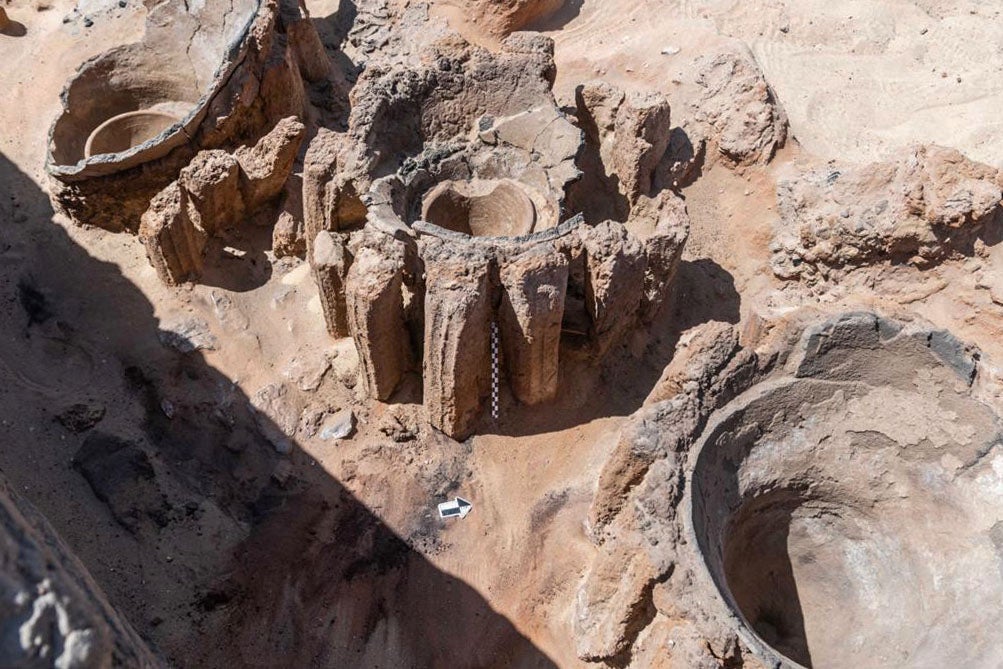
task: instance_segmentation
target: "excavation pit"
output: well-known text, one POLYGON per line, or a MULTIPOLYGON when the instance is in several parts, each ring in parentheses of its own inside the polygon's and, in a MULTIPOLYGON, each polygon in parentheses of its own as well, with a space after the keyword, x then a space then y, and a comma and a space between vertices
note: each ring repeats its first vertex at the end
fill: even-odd
POLYGON ((748 645, 781 667, 867 668, 896 666, 996 667, 1003 648, 996 630, 1003 619, 998 603, 1003 595, 1003 442, 999 415, 972 394, 973 363, 955 339, 943 333, 905 330, 873 317, 854 316, 807 335, 804 358, 795 362, 795 376, 763 382, 726 406, 711 421, 694 453, 690 489, 692 532, 709 575, 748 645))

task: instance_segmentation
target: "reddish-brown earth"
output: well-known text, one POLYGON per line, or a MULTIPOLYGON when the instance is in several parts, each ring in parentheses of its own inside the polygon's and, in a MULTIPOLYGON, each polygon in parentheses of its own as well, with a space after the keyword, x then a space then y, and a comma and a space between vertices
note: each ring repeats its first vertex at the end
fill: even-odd
MULTIPOLYGON (((998 361, 1003 360, 1003 132, 997 119, 1003 26, 992 3, 899 1, 875 6, 853 3, 609 1, 523 2, 308 1, 271 4, 276 22, 250 30, 256 48, 222 84, 212 111, 185 131, 174 151, 70 189, 46 168, 50 126, 61 112, 60 92, 85 60, 143 38, 155 1, 7 0, 0 10, 0 457, 6 558, 0 619, 16 641, 0 647, 1 666, 83 666, 414 667, 757 667, 795 660, 815 667, 930 666, 950 657, 993 668, 1003 653, 990 629, 1001 610, 988 598, 977 616, 967 593, 997 593, 1000 534, 994 503, 1001 467, 992 432, 1003 398, 998 361), (692 477, 716 481, 697 460, 711 437, 702 432, 749 400, 809 368, 811 333, 838 334, 847 312, 877 313, 909 335, 875 344, 854 329, 809 375, 814 383, 845 384, 841 401, 804 393, 762 433, 753 457, 733 463, 749 484, 731 516, 722 572, 743 583, 717 589, 686 521, 692 477), (537 237, 514 244, 429 234, 420 227, 421 196, 443 180, 476 185, 479 179, 519 181, 527 200, 482 208, 537 237), (794 560, 806 618, 791 639, 750 619, 777 558, 794 560), (866 620, 862 583, 879 572, 873 552, 893 546, 903 579, 879 589, 882 623, 866 620), (873 456, 876 476, 901 497, 863 498, 824 484, 841 476, 863 489, 847 459, 873 456), (497 420, 490 415, 489 326, 497 313, 506 365, 497 420), (830 593, 852 611, 840 632, 860 642, 845 655, 821 622, 830 593), (771 505, 763 462, 774 462, 787 488, 811 491, 793 508, 771 505), (860 563, 819 553, 840 579, 826 580, 806 561, 816 543, 863 551, 860 563), (790 538, 778 538, 750 519, 759 507, 790 522, 790 538), (469 517, 442 521, 435 506, 458 495, 474 503, 469 517), (902 521, 876 524, 856 509, 869 503, 902 521), (420 192, 383 200, 394 178, 420 192), (561 237, 547 231, 581 213, 580 226, 561 237), (892 621, 896 605, 936 612, 892 621), (930 573, 949 585, 932 595, 930 573), (964 578, 943 564, 969 565, 964 578), (931 554, 928 572, 911 561, 931 554)), ((218 59, 192 76, 207 91, 224 49, 192 37, 198 57, 218 59)))

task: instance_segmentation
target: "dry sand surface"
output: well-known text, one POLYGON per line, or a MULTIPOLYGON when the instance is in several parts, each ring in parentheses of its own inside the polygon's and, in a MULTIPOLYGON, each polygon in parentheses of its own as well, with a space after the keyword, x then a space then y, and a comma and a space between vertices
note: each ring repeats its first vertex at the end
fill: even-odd
MULTIPOLYGON (((572 108, 579 83, 599 78, 631 91, 661 93, 670 101, 673 127, 691 128, 700 63, 720 53, 750 53, 789 119, 789 140, 770 161, 734 168, 711 154, 698 177, 680 188, 691 225, 669 308, 646 329, 630 333, 600 366, 576 360, 561 369, 559 398, 540 407, 520 407, 506 394, 502 420, 459 442, 427 426, 419 397, 420 373, 410 373, 394 405, 371 401, 357 378, 358 356, 350 339, 333 340, 325 330, 320 296, 307 260, 268 254, 218 261, 204 282, 173 287, 163 285, 134 236, 81 227, 52 209, 44 166, 49 126, 60 109, 60 89, 83 61, 109 48, 140 39, 147 10, 142 2, 12 0, 1 6, 23 29, 0 34, 0 470, 41 511, 144 640, 170 665, 276 667, 488 667, 685 666, 666 649, 653 661, 654 631, 635 650, 598 663, 583 660, 574 635, 580 586, 600 552, 586 523, 600 476, 623 427, 657 382, 683 331, 710 321, 725 321, 749 333, 762 316, 779 320, 802 307, 834 312, 870 309, 925 319, 1003 361, 1003 310, 989 289, 1003 283, 1003 244, 986 242, 981 255, 950 259, 931 268, 884 264, 855 280, 809 287, 779 280, 771 270, 771 243, 780 221, 776 184, 793 174, 830 162, 861 164, 882 160, 917 142, 956 148, 970 159, 1003 169, 1003 7, 999 2, 913 1, 570 0, 554 14, 529 25, 555 42, 557 102, 572 108), (100 500, 74 461, 88 433, 68 430, 55 417, 77 402, 102 406, 100 429, 148 443, 155 472, 179 470, 155 493, 167 500, 167 521, 150 512, 130 525, 114 512, 122 498, 160 508, 160 498, 130 481, 147 470, 115 460, 125 480, 100 500), (256 432, 254 415, 240 414, 253 399, 291 417, 292 452, 281 456, 256 432), (217 343, 185 357, 163 345, 161 331, 199 323, 217 343), (338 409, 353 410, 357 423, 351 439, 333 442, 305 424, 338 409), (457 494, 473 502, 475 511, 462 521, 441 522, 434 505, 457 494), (412 441, 387 438, 395 417, 416 432, 412 441), (282 385, 310 388, 277 400, 267 392, 282 385)), ((431 9, 471 40, 498 50, 501 37, 464 13, 465 4, 442 2, 431 9)), ((343 40, 351 1, 307 1, 323 40, 343 40)), ((218 244, 267 249, 271 231, 248 227, 218 244)), ((359 3, 359 13, 395 10, 421 3, 359 3)), ((359 49, 327 45, 339 64, 359 49)), ((634 613, 648 623, 655 612, 634 613)))
POLYGON ((957 148, 974 159, 1000 167, 1003 153, 998 115, 1003 64, 1003 8, 992 2, 698 2, 643 1, 607 2, 585 0, 571 4, 558 16, 542 25, 557 42, 560 88, 567 96, 577 81, 600 73, 619 82, 657 88, 671 95, 692 69, 692 61, 723 41, 734 40, 733 48, 750 50, 789 116, 793 135, 805 150, 820 158, 866 162, 887 156, 891 150, 917 142, 931 142, 957 148))

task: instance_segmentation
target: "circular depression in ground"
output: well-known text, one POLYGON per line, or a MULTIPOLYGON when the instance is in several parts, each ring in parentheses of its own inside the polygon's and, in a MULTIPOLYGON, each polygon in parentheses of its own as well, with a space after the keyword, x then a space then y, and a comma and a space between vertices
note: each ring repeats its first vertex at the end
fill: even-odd
POLYGON ((422 219, 448 230, 478 237, 520 236, 532 232, 536 219, 536 210, 533 202, 522 185, 510 179, 492 180, 477 180, 468 181, 447 181, 440 183, 425 195, 422 206, 422 219))
POLYGON ((933 353, 928 335, 898 334, 883 341, 876 329, 864 345, 852 338, 844 349, 828 340, 824 354, 809 354, 798 375, 762 384, 730 404, 712 420, 698 448, 691 480, 693 530, 709 574, 753 646, 786 665, 821 668, 920 667, 996 667, 1003 654, 1003 643, 996 631, 1003 618, 1003 459, 998 415, 971 396, 968 379, 933 353))

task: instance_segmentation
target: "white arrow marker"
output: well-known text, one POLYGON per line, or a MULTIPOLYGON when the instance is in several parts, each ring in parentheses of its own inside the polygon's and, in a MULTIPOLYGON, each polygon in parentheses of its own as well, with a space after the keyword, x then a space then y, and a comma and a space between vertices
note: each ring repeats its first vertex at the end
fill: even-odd
POLYGON ((438 511, 442 519, 455 517, 464 518, 469 514, 472 509, 472 504, 468 501, 458 497, 451 501, 438 504, 438 511))

